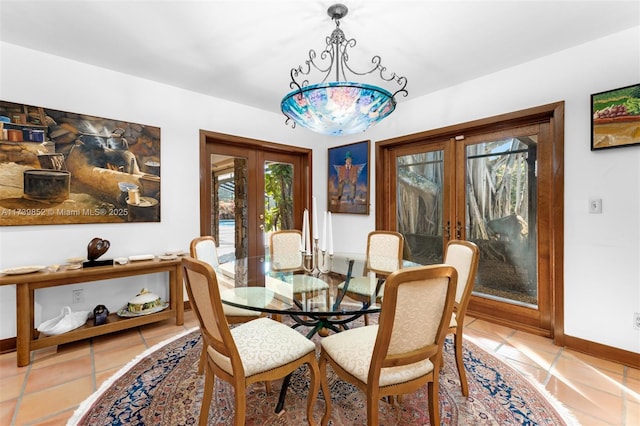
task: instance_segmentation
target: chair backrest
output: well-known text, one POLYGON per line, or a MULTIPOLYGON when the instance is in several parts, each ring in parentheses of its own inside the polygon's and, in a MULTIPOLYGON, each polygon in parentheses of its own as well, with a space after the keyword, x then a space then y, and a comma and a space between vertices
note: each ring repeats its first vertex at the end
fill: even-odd
POLYGON ((368 234, 367 242, 366 261, 364 271, 364 276, 370 272, 374 272, 379 275, 385 276, 400 268, 402 264, 404 241, 403 235, 397 232, 391 231, 373 231, 368 234))
POLYGON ((190 255, 194 258, 205 262, 215 268, 219 265, 215 239, 211 236, 202 236, 193 239, 190 244, 190 255))
POLYGON ((273 232, 270 236, 270 242, 269 246, 271 270, 281 272, 290 272, 302 270, 303 261, 301 249, 302 233, 298 230, 282 230, 273 232))
POLYGON ((244 371, 236 345, 231 334, 227 320, 224 313, 216 275, 212 267, 206 262, 189 257, 183 257, 182 262, 185 284, 191 305, 197 317, 205 344, 213 348, 217 355, 214 359, 218 365, 223 364, 232 365, 234 373, 244 375, 244 371))
POLYGON ((442 349, 447 332, 454 304, 457 279, 457 272, 454 267, 441 264, 401 269, 387 276, 377 336, 369 372, 369 383, 378 383, 381 368, 408 365, 429 358, 436 368, 440 366, 442 349))
POLYGON ((456 293, 456 305, 454 308, 458 320, 465 314, 473 288, 478 267, 480 253, 478 247, 475 243, 464 240, 452 240, 448 242, 445 253, 444 263, 455 267, 458 273, 458 283, 456 293))

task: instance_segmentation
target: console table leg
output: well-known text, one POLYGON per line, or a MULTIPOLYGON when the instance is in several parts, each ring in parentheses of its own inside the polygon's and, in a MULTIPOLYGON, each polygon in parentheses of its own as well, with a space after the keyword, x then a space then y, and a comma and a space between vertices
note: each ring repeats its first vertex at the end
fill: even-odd
POLYGON ((32 330, 30 328, 33 321, 31 313, 33 310, 33 301, 30 296, 31 294, 28 283, 16 284, 16 306, 17 336, 16 340, 17 352, 17 365, 20 367, 29 365, 30 360, 30 346, 32 330))
POLYGON ((183 275, 182 270, 179 264, 175 271, 171 271, 169 276, 170 288, 172 288, 171 295, 171 301, 176 300, 175 310, 176 308, 176 325, 184 325, 184 312, 183 275))

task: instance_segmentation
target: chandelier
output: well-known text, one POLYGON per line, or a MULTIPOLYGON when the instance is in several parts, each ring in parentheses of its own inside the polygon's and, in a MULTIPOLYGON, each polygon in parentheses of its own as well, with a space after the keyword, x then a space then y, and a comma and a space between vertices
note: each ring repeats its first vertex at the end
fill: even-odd
POLYGON ((396 94, 401 93, 406 97, 408 93, 406 89, 407 79, 394 73, 388 74, 386 67, 382 66, 380 56, 374 56, 371 61, 374 66, 367 71, 360 72, 354 71, 348 63, 350 49, 356 45, 356 39, 347 39, 340 27, 340 19, 347 15, 348 9, 344 4, 336 4, 328 7, 327 14, 335 21, 336 27, 326 39, 326 47, 318 57, 314 49, 309 51, 309 57, 303 65, 291 69, 291 77, 290 88, 294 90, 286 95, 281 102, 281 110, 287 118, 285 122, 295 128, 297 124, 316 132, 328 135, 344 135, 363 132, 388 116, 396 109, 396 94), (364 76, 377 73, 381 80, 390 84, 397 83, 397 89, 393 92, 375 85, 360 83, 347 79, 347 71, 355 76, 364 76), (310 85, 307 76, 314 70, 325 76, 320 83, 310 85), (334 75, 336 81, 326 81, 334 75))

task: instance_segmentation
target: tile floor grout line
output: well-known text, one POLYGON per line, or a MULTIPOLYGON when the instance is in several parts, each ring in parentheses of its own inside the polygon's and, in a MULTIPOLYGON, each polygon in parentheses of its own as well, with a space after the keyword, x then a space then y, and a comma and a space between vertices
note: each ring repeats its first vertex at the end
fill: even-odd
POLYGON ((554 369, 558 362, 564 352, 564 347, 560 347, 560 348, 554 359, 547 370, 547 374, 542 384, 545 388, 553 376, 552 370, 554 369))
POLYGON ((498 345, 495 349, 494 351, 494 355, 498 355, 498 351, 506 344, 504 343, 508 343, 510 344, 509 338, 514 336, 516 334, 516 330, 512 330, 511 333, 503 338, 501 336, 501 340, 498 345))
POLYGON ((95 339, 91 338, 89 346, 89 352, 91 360, 91 370, 93 389, 94 393, 97 389, 97 378, 96 380, 97 373, 96 375, 95 359, 94 340, 95 339))
POLYGON ((23 379, 22 385, 17 399, 16 400, 16 404, 14 408, 14 411, 11 422, 11 425, 15 425, 18 414, 26 388, 29 376, 31 372, 34 360, 33 359, 33 355, 31 352, 29 355, 29 363, 23 379))

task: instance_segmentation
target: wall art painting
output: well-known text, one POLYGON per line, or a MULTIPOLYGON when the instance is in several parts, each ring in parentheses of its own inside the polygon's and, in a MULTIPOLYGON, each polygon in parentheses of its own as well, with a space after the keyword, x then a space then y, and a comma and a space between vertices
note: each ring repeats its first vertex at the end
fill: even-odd
POLYGON ((328 210, 333 213, 369 214, 369 205, 370 189, 369 178, 370 174, 369 169, 370 141, 364 141, 328 149, 328 162, 329 166, 328 175, 328 210))
POLYGON ((160 222, 160 128, 136 123, 56 110, 0 100, 0 226, 145 222, 160 222))
POLYGON ((632 85, 591 95, 591 147, 591 151, 628 146, 640 144, 640 84, 632 85))

